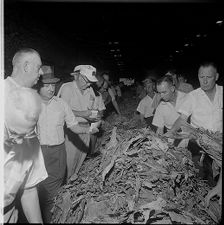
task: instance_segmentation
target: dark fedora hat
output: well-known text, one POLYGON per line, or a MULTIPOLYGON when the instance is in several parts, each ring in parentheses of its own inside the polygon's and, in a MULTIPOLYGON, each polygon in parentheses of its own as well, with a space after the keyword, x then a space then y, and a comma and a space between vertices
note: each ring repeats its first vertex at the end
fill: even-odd
POLYGON ((56 82, 60 81, 60 79, 55 77, 53 71, 52 67, 47 65, 43 65, 41 68, 43 73, 42 76, 41 82, 44 83, 48 84, 51 83, 58 83, 56 82))

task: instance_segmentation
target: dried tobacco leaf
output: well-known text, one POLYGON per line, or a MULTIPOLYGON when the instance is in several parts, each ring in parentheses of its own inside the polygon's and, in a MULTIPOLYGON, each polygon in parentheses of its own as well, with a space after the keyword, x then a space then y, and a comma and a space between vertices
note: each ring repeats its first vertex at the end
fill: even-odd
MULTIPOLYGON (((201 223, 201 221, 212 224, 215 213, 213 208, 213 215, 208 215, 200 204, 210 188, 204 182, 196 177, 196 171, 191 159, 191 155, 188 150, 182 147, 177 148, 167 143, 166 140, 158 136, 151 130, 139 127, 137 122, 133 128, 132 112, 136 110, 131 108, 129 112, 123 111, 127 119, 124 124, 114 115, 109 116, 108 120, 102 126, 104 133, 101 139, 97 144, 98 150, 103 154, 93 159, 86 160, 82 166, 78 175, 75 180, 64 186, 56 198, 53 213, 53 222, 60 223, 62 218, 64 222, 75 223, 78 221, 81 223, 143 223, 141 222, 156 224, 163 222, 168 224, 172 223, 166 209, 173 210, 176 214, 172 214, 173 219, 181 221, 184 220, 193 223, 201 223), (67 193, 70 193, 71 204, 66 203, 67 193), (191 214, 187 214, 190 209, 191 214)), ((134 105, 133 99, 128 96, 127 106, 122 108, 125 109, 134 105)))

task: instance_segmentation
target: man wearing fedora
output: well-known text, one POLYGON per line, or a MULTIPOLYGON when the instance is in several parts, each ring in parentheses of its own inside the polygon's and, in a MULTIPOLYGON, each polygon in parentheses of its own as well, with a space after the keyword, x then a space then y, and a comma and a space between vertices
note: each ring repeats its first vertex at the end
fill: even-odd
POLYGON ((44 224, 51 222, 51 210, 53 206, 53 198, 57 193, 59 189, 63 184, 66 172, 66 155, 64 133, 64 124, 66 123, 68 129, 72 132, 82 134, 87 134, 96 132, 99 129, 95 128, 90 131, 90 126, 80 127, 77 120, 68 104, 61 98, 54 96, 55 92, 55 85, 61 79, 54 77, 53 69, 49 66, 42 66, 43 75, 38 84, 38 91, 41 97, 42 101, 42 108, 37 125, 38 135, 43 153, 45 165, 48 173, 48 178, 39 184, 39 189, 40 203, 42 211, 44 224))
MULTIPOLYGON (((96 72, 96 68, 90 65, 80 65, 75 67, 71 75, 74 76, 74 81, 63 84, 59 90, 58 95, 66 101, 70 106, 78 121, 84 126, 89 126, 89 123, 93 122, 97 122, 101 120, 102 114, 98 112, 104 110, 105 108, 102 98, 96 98, 93 89, 90 85, 97 82, 97 78, 95 76, 96 72)), ((78 134, 80 135, 73 134, 67 129, 66 136, 66 142, 65 140, 67 154, 67 158, 68 174, 67 178, 69 179, 71 175, 76 176, 86 156, 89 151, 90 143, 90 134, 78 134)))
POLYGON ((39 203, 37 188, 38 183, 47 178, 48 175, 45 167, 42 153, 39 142, 34 130, 37 120, 38 120, 40 104, 38 100, 39 96, 31 87, 37 82, 42 73, 41 68, 41 59, 39 54, 35 49, 25 48, 16 52, 12 60, 13 70, 11 76, 8 76, 4 81, 4 107, 5 111, 4 124, 4 160, 4 210, 0 207, 2 212, 4 213, 4 223, 16 223, 21 218, 18 209, 22 209, 29 223, 43 223, 39 203))

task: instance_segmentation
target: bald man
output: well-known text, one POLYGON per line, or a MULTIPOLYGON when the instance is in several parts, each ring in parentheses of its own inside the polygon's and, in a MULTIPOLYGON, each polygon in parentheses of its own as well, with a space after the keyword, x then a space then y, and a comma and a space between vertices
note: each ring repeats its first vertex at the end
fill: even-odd
POLYGON ((41 69, 42 62, 39 54, 36 50, 27 48, 29 49, 23 49, 17 52, 14 56, 12 61, 13 69, 11 76, 12 79, 19 85, 23 87, 30 87, 34 86, 37 82, 40 76, 43 73, 41 69))
POLYGON ((42 73, 41 68, 41 61, 39 53, 32 49, 24 49, 17 52, 13 58, 12 62, 13 66, 13 71, 11 76, 7 77, 4 83, 5 99, 4 103, 5 109, 5 115, 4 122, 5 126, 4 139, 4 210, 0 210, 4 212, 4 223, 16 223, 18 219, 18 210, 16 209, 17 199, 20 200, 25 215, 29 223, 43 223, 39 204, 39 200, 36 186, 38 183, 47 178, 47 172, 45 167, 42 153, 39 142, 34 129, 40 113, 40 97, 36 92, 30 88, 38 81, 39 77, 42 73))

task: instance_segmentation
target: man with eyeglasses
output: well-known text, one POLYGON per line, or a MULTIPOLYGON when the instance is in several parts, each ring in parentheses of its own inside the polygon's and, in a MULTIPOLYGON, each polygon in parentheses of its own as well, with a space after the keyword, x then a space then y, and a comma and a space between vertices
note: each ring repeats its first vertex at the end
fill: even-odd
POLYGON ((11 76, 7 77, 4 82, 5 101, 4 102, 5 115, 4 122, 5 126, 4 135, 4 207, 3 211, 4 215, 4 222, 13 223, 17 222, 18 218, 18 211, 15 206, 17 205, 19 199, 28 222, 33 223, 43 223, 39 205, 39 200, 36 187, 39 182, 47 178, 48 175, 44 163, 42 152, 34 129, 40 113, 40 97, 31 87, 36 84, 39 78, 42 73, 41 69, 41 59, 39 53, 33 49, 22 49, 15 54, 12 61, 13 69, 11 76))
MULTIPOLYGON (((74 76, 74 81, 63 84, 58 92, 58 96, 65 100, 70 106, 80 125, 85 126, 89 126, 90 123, 99 125, 102 115, 101 111, 105 109, 105 106, 103 102, 102 98, 96 98, 93 88, 90 86, 92 82, 93 83, 97 82, 97 78, 95 76, 96 72, 96 68, 90 65, 80 65, 75 67, 71 75, 74 76)), ((73 174, 75 178, 82 164, 85 159, 90 147, 90 134, 75 134, 68 130, 66 130, 66 136, 65 143, 67 155, 67 167, 68 171, 67 176, 68 180, 73 174)))

